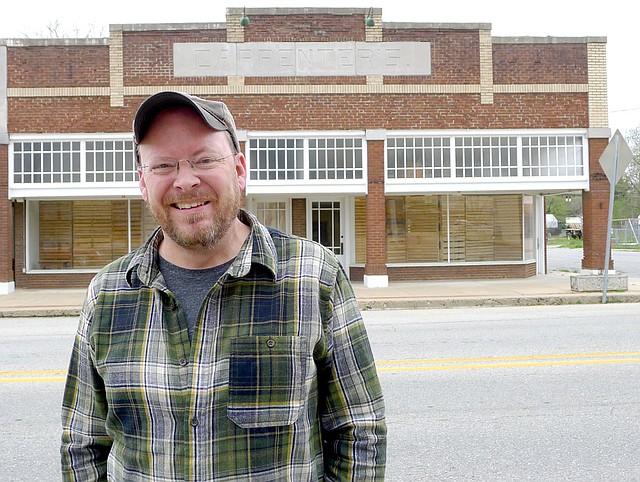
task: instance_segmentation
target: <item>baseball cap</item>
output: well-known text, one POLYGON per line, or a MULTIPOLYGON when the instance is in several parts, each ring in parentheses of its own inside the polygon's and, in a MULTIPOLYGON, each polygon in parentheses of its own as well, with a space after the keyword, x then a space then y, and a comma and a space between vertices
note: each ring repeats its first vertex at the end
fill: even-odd
POLYGON ((193 108, 212 129, 228 132, 237 152, 241 152, 236 130, 235 122, 227 106, 222 102, 203 99, 183 92, 164 91, 155 94, 146 99, 139 107, 135 115, 133 125, 134 140, 136 145, 140 143, 148 131, 157 113, 162 110, 171 107, 184 105, 193 108))

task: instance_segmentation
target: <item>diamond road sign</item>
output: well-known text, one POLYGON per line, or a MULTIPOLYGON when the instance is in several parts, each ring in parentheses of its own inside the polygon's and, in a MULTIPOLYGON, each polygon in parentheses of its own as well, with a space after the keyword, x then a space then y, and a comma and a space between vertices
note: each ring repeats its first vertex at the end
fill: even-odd
POLYGON ((626 141, 618 129, 600 157, 599 162, 603 169, 609 181, 612 185, 616 185, 623 176, 626 169, 633 158, 633 154, 626 141))

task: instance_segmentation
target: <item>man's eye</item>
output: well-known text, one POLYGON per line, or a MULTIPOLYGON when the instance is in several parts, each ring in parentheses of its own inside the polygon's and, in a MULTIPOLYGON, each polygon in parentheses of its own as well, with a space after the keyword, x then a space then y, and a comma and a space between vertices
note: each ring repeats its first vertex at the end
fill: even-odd
POLYGON ((175 168, 175 164, 167 163, 160 163, 162 164, 158 164, 151 167, 151 171, 154 172, 164 172, 172 170, 175 168))
POLYGON ((194 162, 195 165, 203 167, 208 167, 206 166, 213 165, 216 161, 216 159, 212 158, 204 158, 198 160, 194 162))

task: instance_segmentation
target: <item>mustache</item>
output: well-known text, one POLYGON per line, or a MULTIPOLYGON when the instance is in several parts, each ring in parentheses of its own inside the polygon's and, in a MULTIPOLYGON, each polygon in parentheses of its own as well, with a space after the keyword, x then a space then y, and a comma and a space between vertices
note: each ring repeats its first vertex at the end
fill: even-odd
POLYGON ((218 198, 215 194, 208 192, 198 192, 196 191, 183 194, 168 196, 163 199, 163 204, 168 205, 179 203, 201 202, 206 201, 216 202, 218 198))

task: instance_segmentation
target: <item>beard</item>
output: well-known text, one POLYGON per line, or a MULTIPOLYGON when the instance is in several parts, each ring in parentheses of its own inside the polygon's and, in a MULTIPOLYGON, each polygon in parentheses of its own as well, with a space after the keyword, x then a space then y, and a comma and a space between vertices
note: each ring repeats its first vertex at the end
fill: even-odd
POLYGON ((195 214, 187 218, 188 228, 182 227, 169 216, 170 210, 175 209, 169 205, 178 202, 184 202, 197 197, 192 194, 176 199, 165 200, 161 205, 148 205, 150 212, 165 234, 177 244, 188 249, 198 248, 211 249, 217 246, 221 240, 227 233, 232 224, 236 219, 241 206, 240 190, 236 184, 232 183, 231 191, 222 196, 209 197, 209 202, 214 208, 215 214, 212 219, 208 219, 210 215, 203 213, 195 214))

